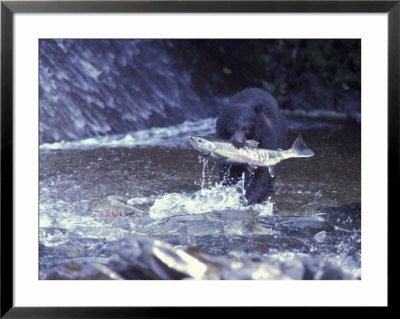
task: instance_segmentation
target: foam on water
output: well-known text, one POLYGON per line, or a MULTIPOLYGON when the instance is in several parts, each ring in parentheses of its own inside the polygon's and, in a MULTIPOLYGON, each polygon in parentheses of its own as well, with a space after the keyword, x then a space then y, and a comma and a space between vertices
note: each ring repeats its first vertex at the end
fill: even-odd
POLYGON ((216 118, 208 118, 195 121, 186 121, 180 124, 166 127, 156 127, 149 129, 135 131, 124 134, 109 135, 105 136, 88 138, 75 141, 64 141, 52 143, 45 143, 40 145, 40 150, 56 150, 79 149, 84 149, 102 147, 126 147, 149 146, 178 147, 182 147, 186 146, 187 140, 187 136, 192 135, 205 135, 209 136, 215 134, 215 126, 216 118))
POLYGON ((106 239, 110 241, 119 239, 128 234, 130 226, 134 225, 132 219, 126 216, 109 217, 89 215, 82 211, 82 207, 87 207, 87 201, 80 201, 72 205, 62 200, 52 203, 44 203, 40 204, 40 218, 39 222, 40 230, 40 243, 48 247, 53 247, 67 242, 73 238, 79 238, 106 239))
MULTIPOLYGON (((202 214, 213 211, 233 209, 231 210, 247 211, 250 207, 244 205, 245 200, 243 194, 240 183, 234 186, 224 186, 220 184, 216 184, 209 188, 204 188, 192 194, 184 193, 174 193, 166 194, 155 200, 155 201, 149 212, 150 217, 154 219, 160 219, 179 215, 198 214, 202 214)), ((261 216, 272 215, 273 203, 269 201, 251 206, 261 216)))
MULTIPOLYGON (((243 172, 242 178, 236 185, 230 186, 225 186, 220 183, 216 183, 213 185, 210 177, 215 168, 215 162, 213 162, 211 167, 208 167, 209 160, 205 157, 199 156, 199 162, 203 164, 202 171, 202 177, 200 183, 201 189, 193 194, 181 193, 170 193, 157 198, 154 203, 149 212, 150 217, 154 219, 160 219, 178 215, 201 214, 217 210, 241 210, 245 211, 249 209, 249 206, 244 206, 247 202, 245 195, 244 180, 245 176, 243 172)), ((273 204, 269 200, 264 204, 258 204, 252 207, 262 216, 271 215, 273 210, 273 204)))
MULTIPOLYGON (((191 135, 196 136, 215 136, 216 118, 206 118, 194 121, 185 121, 181 124, 164 127, 156 127, 136 131, 132 131, 125 134, 114 134, 103 136, 92 137, 74 141, 65 141, 50 143, 45 143, 40 145, 40 151, 53 150, 84 149, 103 147, 143 147, 148 146, 177 147, 187 147, 187 136, 191 135)), ((284 112, 287 116, 289 129, 296 131, 327 127, 334 128, 341 128, 340 124, 327 121, 323 119, 337 120, 341 120, 345 118, 345 114, 334 112, 329 112, 321 113, 326 116, 319 121, 314 120, 310 123, 306 118, 312 118, 318 115, 323 116, 316 110, 311 111, 304 111, 300 113, 286 111, 284 112), (294 115, 300 115, 304 120, 291 118, 294 115)))

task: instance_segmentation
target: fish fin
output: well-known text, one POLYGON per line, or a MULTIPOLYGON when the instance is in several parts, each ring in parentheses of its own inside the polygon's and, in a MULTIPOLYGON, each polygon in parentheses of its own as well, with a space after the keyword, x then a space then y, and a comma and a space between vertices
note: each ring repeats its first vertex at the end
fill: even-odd
POLYGON ((303 140, 301 134, 300 134, 295 141, 292 147, 292 150, 296 153, 297 157, 309 157, 314 155, 313 151, 309 148, 308 147, 303 140))
POLYGON ((255 173, 254 172, 255 168, 250 166, 247 166, 247 169, 248 171, 251 175, 255 173))
POLYGON ((260 143, 254 140, 247 140, 245 144, 249 146, 257 148, 259 144, 260 143))
POLYGON ((247 168, 249 172, 249 173, 253 174, 255 170, 256 168, 257 170, 257 166, 251 163, 249 163, 247 167, 247 168))
POLYGON ((274 177, 277 169, 276 168, 275 164, 274 166, 270 166, 268 167, 269 173, 271 176, 272 177, 274 177))
POLYGON ((256 169, 258 166, 254 164, 251 162, 250 161, 249 165, 251 168, 256 169))

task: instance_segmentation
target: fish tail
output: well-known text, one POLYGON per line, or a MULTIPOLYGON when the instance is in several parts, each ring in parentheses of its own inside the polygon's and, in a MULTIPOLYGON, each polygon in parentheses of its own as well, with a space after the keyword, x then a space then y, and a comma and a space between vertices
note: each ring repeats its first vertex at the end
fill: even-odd
POLYGON ((310 157, 314 155, 313 151, 307 146, 303 140, 302 136, 300 134, 295 141, 292 147, 292 151, 296 154, 297 157, 310 157))

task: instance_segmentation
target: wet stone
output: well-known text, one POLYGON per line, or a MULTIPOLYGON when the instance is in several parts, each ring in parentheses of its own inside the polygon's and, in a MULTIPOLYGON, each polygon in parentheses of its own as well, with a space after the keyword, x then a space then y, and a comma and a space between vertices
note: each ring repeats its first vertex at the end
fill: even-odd
POLYGON ((118 274, 112 270, 108 267, 102 264, 92 263, 80 263, 72 261, 53 268, 51 270, 45 277, 40 279, 57 280, 122 280, 123 278, 118 274))
POLYGON ((314 279, 317 280, 347 280, 351 279, 351 277, 343 272, 340 268, 334 266, 328 263, 327 263, 316 273, 314 279))
POLYGON ((310 256, 303 257, 295 256, 289 260, 279 260, 272 258, 265 254, 261 254, 250 259, 248 254, 234 251, 226 256, 220 253, 215 255, 206 250, 195 247, 186 249, 180 246, 173 246, 168 243, 142 235, 131 235, 121 240, 111 243, 107 252, 108 258, 103 258, 103 263, 95 262, 95 258, 81 258, 82 261, 77 260, 70 262, 63 263, 47 270, 45 275, 41 275, 41 279, 68 279, 72 280, 107 279, 156 280, 202 279, 207 280, 302 280, 331 280, 354 279, 335 265, 321 261, 310 256))
POLYGON ((284 274, 294 280, 303 280, 305 275, 305 267, 303 262, 298 258, 292 260, 281 263, 281 269, 284 274))
POLYGON ((117 253, 110 263, 110 267, 116 270, 123 275, 125 279, 161 279, 165 280, 180 279, 203 279, 207 266, 181 249, 175 248, 169 244, 146 236, 133 235, 126 238, 121 241, 117 253))

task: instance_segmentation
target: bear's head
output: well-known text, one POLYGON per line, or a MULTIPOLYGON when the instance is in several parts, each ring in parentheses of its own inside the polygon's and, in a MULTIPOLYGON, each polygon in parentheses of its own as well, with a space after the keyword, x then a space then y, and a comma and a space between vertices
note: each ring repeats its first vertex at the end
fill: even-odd
POLYGON ((247 140, 254 139, 256 123, 262 108, 261 104, 252 106, 244 104, 233 104, 225 107, 217 121, 217 134, 224 139, 229 139, 235 147, 240 148, 244 146, 247 140))

